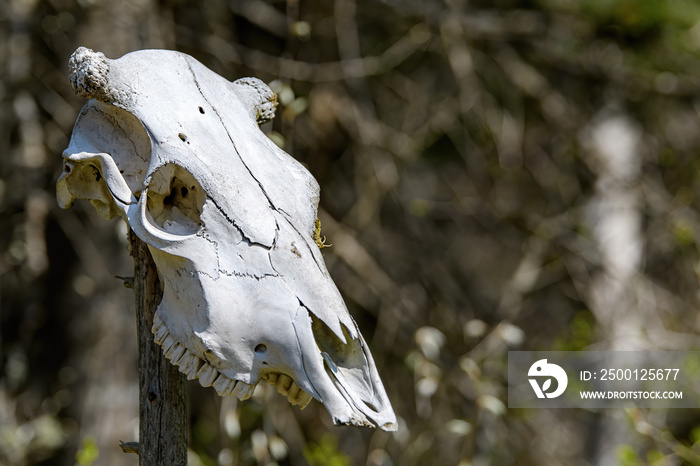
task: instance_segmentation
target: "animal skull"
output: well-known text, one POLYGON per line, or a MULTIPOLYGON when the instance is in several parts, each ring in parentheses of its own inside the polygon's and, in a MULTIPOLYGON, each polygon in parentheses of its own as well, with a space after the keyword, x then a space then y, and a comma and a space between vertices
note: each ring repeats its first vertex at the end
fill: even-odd
POLYGON ((323 403, 337 425, 376 426, 389 431, 396 430, 396 419, 367 346, 328 273, 313 236, 319 195, 318 182, 297 162, 273 144, 259 129, 257 124, 274 117, 275 94, 255 77, 229 82, 183 53, 158 50, 137 51, 114 61, 81 46, 70 59, 70 80, 77 95, 90 98, 77 119, 69 146, 64 153, 64 171, 57 183, 58 203, 67 209, 76 198, 89 200, 103 218, 122 217, 151 250, 164 290, 152 330, 166 357, 183 372, 205 386, 213 386, 221 396, 250 397, 261 378, 268 381, 293 404, 304 408, 313 397, 323 403))

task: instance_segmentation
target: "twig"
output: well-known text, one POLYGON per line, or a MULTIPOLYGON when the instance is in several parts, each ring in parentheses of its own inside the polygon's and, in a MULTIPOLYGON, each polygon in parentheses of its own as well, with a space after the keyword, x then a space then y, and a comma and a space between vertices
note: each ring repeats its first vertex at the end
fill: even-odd
POLYGON ((138 455, 140 454, 140 444, 137 442, 126 442, 120 441, 120 446, 123 452, 128 453, 134 453, 138 455))

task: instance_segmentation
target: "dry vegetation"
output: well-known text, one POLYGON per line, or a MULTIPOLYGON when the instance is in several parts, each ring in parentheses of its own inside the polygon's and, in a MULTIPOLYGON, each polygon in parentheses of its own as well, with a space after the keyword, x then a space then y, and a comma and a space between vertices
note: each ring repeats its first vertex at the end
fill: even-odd
POLYGON ((318 402, 300 412, 271 390, 262 390, 249 402, 222 401, 213 391, 190 385, 191 464, 476 465, 700 464, 700 415, 698 410, 507 410, 506 384, 507 350, 658 349, 700 350, 698 302, 700 121, 700 7, 693 1, 580 0, 486 1, 359 0, 309 1, 4 0, 0 4, 0 346, 0 465, 135 465, 136 456, 122 454, 117 441, 137 439, 136 347, 132 295, 116 277, 132 274, 123 224, 103 221, 85 204, 61 212, 54 199, 54 185, 75 118, 83 102, 72 94, 67 78, 67 58, 81 44, 115 58, 140 48, 169 48, 188 53, 228 79, 252 75, 271 83, 279 97, 278 117, 263 130, 312 171, 322 186, 320 217, 330 248, 324 250, 326 262, 370 346, 401 423, 398 434, 333 427, 318 402))

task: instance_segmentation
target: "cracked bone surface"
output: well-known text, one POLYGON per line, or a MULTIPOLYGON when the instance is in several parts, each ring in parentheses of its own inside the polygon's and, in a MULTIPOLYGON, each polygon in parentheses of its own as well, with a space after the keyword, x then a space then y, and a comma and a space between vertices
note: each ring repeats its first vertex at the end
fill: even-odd
POLYGON ((121 216, 150 249, 165 291, 154 319, 153 333, 165 356, 190 378, 212 387, 222 396, 250 397, 261 378, 271 384, 294 405, 303 408, 314 398, 323 403, 336 424, 375 426, 388 431, 397 430, 396 418, 368 348, 329 274, 313 237, 319 196, 318 184, 305 168, 271 142, 257 126, 274 116, 275 94, 257 78, 244 78, 230 83, 186 54, 161 50, 137 51, 111 61, 100 53, 81 47, 70 57, 70 80, 76 94, 90 99, 79 114, 68 149, 63 152, 64 171, 57 183, 58 203, 67 209, 76 198, 88 200, 104 218, 121 216))

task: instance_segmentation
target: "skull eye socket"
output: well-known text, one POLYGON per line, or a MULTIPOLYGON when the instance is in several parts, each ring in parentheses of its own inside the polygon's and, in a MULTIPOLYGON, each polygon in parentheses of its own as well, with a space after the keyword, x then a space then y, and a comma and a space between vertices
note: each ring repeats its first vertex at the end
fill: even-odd
POLYGON ((201 227, 201 216, 206 196, 201 186, 191 174, 181 167, 174 164, 166 164, 155 171, 148 186, 147 196, 147 209, 153 222, 162 229, 172 234, 187 235, 197 232, 201 227))

